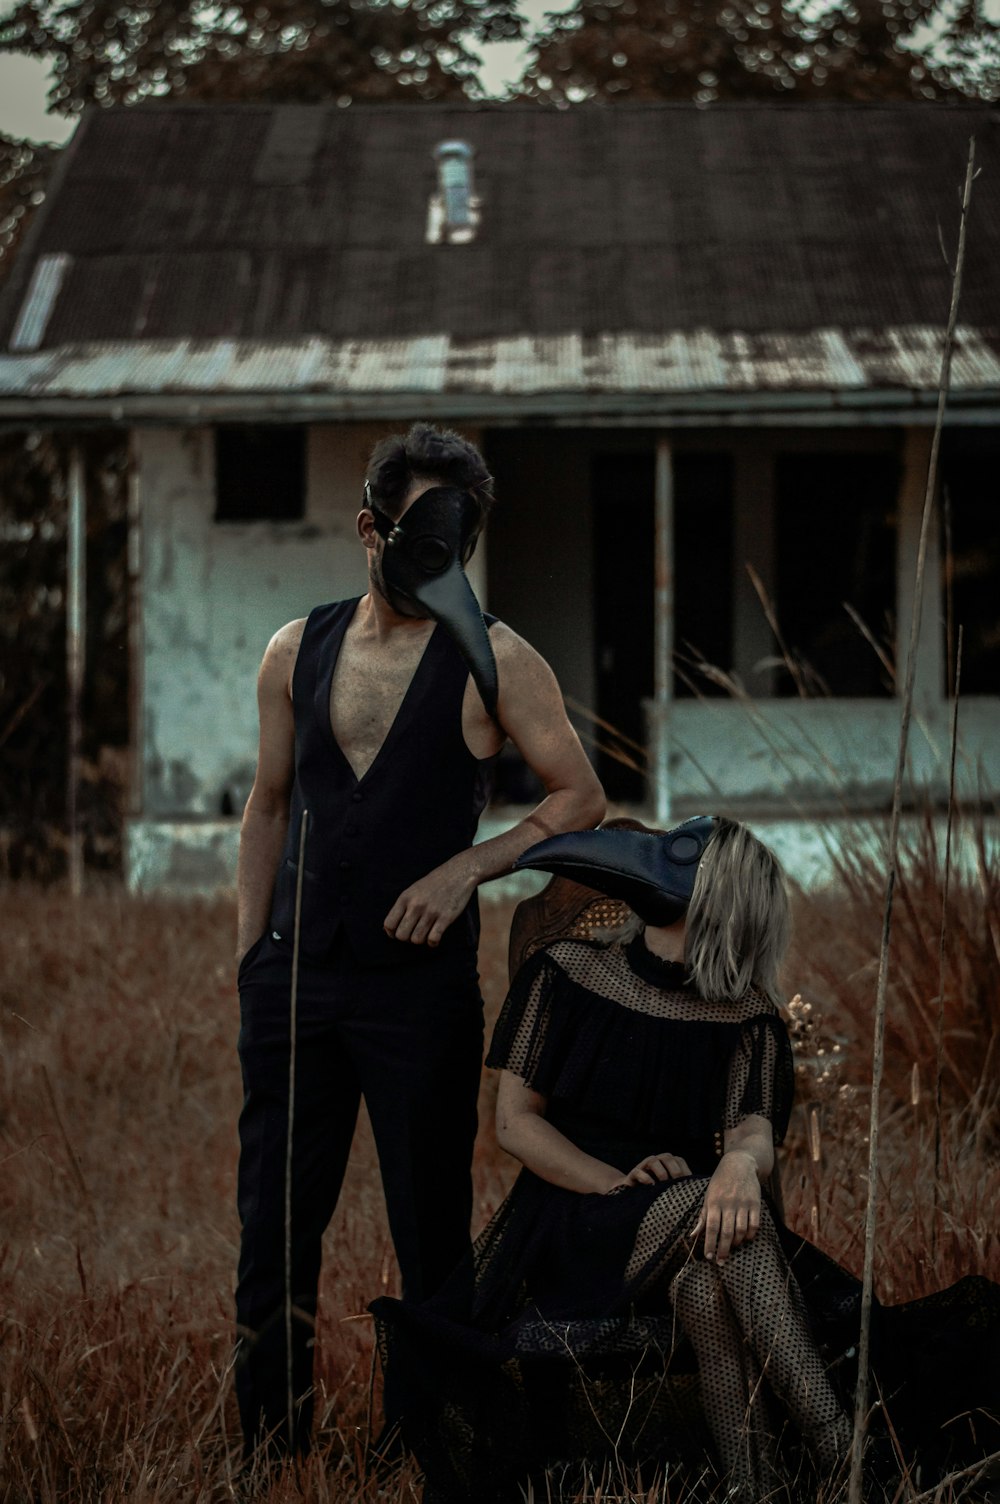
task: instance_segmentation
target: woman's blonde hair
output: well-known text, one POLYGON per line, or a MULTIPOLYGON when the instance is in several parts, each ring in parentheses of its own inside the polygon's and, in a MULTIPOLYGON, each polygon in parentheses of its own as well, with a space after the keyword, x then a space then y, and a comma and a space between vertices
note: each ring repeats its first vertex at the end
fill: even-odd
MULTIPOLYGON (((753 985, 775 1004, 782 1002, 777 977, 790 937, 790 914, 783 870, 776 856, 742 824, 719 816, 700 861, 686 918, 685 965, 698 994, 710 1002, 740 999, 753 985)), ((593 938, 605 943, 627 943, 646 927, 632 914, 622 925, 593 933, 593 938)))
POLYGON ((774 1003, 779 1003, 778 971, 788 945, 790 930, 789 906, 783 871, 777 857, 742 824, 720 817, 702 855, 695 880, 685 933, 685 961, 693 983, 700 995, 711 1002, 740 998, 754 985, 774 1003))

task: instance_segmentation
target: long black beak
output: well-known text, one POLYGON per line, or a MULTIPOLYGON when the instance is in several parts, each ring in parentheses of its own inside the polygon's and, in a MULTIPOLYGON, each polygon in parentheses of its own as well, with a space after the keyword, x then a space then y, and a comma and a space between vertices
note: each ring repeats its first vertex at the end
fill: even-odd
POLYGON ((668 925, 683 916, 691 900, 698 863, 715 823, 712 816, 699 816, 664 834, 622 829, 600 829, 559 834, 531 847, 514 862, 515 869, 535 869, 566 877, 606 895, 625 901, 642 920, 653 925, 668 925))
POLYGON ((454 640, 467 664, 487 712, 496 721, 498 710, 498 671, 486 624, 478 601, 460 564, 455 562, 440 574, 411 585, 407 593, 428 615, 440 623, 454 640))

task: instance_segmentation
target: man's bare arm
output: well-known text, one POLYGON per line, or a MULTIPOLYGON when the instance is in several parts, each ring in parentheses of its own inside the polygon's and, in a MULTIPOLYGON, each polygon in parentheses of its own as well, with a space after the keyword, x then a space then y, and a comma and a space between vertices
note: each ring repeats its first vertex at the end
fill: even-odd
POLYGON ((305 622, 297 621, 281 629, 270 642, 259 670, 257 690, 260 727, 259 753, 255 779, 242 819, 237 875, 238 905, 237 961, 243 956, 267 926, 275 879, 288 827, 290 794, 294 773, 294 723, 290 691, 291 674, 305 622))
POLYGON ((603 790, 570 723, 555 676, 541 655, 507 627, 490 633, 497 657, 500 685, 499 717, 502 727, 546 789, 546 796, 527 818, 502 834, 462 852, 403 892, 385 920, 386 931, 399 939, 436 946, 448 925, 461 913, 478 884, 509 871, 516 858, 541 839, 559 832, 594 827, 603 817, 607 808, 603 790))

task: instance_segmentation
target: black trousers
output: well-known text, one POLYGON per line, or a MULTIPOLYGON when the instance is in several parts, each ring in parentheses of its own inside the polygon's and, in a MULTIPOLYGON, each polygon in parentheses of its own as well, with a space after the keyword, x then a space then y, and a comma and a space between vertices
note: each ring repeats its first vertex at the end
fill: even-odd
POLYGON ((312 1418, 312 1356, 322 1236, 337 1204, 362 1095, 366 1103, 377 1147, 390 1227, 407 1299, 420 1301, 433 1293, 468 1251, 472 1205, 471 1167, 483 1041, 482 1006, 474 955, 421 955, 413 964, 377 969, 361 966, 344 941, 324 963, 300 960, 291 1185, 291 1251, 293 1426, 289 1436, 285 1294, 285 1189, 289 1091, 290 948, 265 936, 250 951, 240 967, 241 1030, 239 1043, 245 1098, 240 1120, 239 1210, 242 1235, 237 1294, 236 1386, 247 1454, 264 1440, 278 1452, 307 1449, 312 1418))

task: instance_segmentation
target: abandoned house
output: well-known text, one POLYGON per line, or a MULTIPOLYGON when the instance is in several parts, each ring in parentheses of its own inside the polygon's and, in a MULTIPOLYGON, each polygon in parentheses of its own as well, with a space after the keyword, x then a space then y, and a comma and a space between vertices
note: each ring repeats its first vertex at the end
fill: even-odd
MULTIPOLYGON (((905 650, 969 138, 976 135, 978 163, 940 468, 949 526, 931 531, 911 759, 916 781, 939 792, 948 784, 950 624, 964 623, 960 777, 969 788, 1000 789, 1000 115, 988 106, 648 105, 554 109, 531 105, 351 107, 153 103, 86 114, 10 273, 0 313, 0 422, 9 427, 119 425, 130 433, 134 492, 133 767, 128 849, 133 882, 218 881, 231 875, 237 818, 254 773, 256 667, 274 629, 319 602, 364 591, 364 557, 354 532, 365 459, 376 436, 421 417, 457 426, 485 448, 499 500, 472 574, 482 603, 531 640, 553 665, 614 802, 680 816, 710 805, 771 817, 886 805, 900 716, 895 681, 905 650)), ((534 797, 530 777, 514 756, 499 765, 499 797, 510 804, 534 797)))

